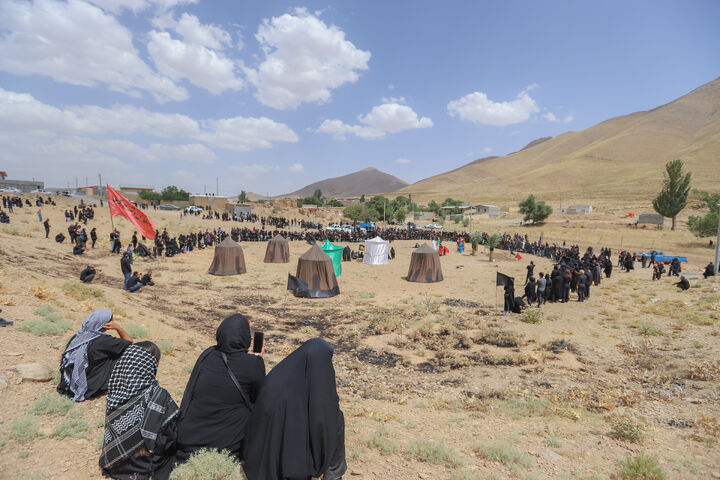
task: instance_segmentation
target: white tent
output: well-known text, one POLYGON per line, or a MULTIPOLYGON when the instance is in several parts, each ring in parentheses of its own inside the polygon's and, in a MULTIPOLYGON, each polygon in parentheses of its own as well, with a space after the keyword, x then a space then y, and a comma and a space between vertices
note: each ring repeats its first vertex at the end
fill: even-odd
POLYGON ((363 263, 373 265, 383 265, 388 263, 389 243, 378 236, 364 242, 364 254, 363 263))

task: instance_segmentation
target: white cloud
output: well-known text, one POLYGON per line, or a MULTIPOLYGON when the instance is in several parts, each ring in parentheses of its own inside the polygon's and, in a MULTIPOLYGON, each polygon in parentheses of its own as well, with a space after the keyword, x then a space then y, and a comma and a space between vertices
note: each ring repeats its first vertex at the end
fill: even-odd
POLYGON ((547 112, 541 115, 541 117, 550 122, 556 122, 561 121, 551 112, 547 112))
POLYGON ((564 123, 566 124, 570 123, 574 120, 574 116, 572 114, 568 114, 563 120, 564 123))
POLYGON ((158 71, 177 81, 184 79, 215 94, 219 94, 228 89, 237 90, 243 86, 243 80, 235 75, 236 62, 220 53, 200 44, 190 43, 172 38, 168 32, 151 31, 149 35, 150 39, 147 46, 150 55, 158 71))
POLYGON ((295 172, 303 172, 304 170, 304 166, 300 163, 293 163, 289 168, 290 171, 295 172))
POLYGON ((488 153, 492 152, 493 149, 491 147, 487 147, 487 146, 483 148, 482 152, 484 153, 488 153))
POLYGON ((214 146, 237 151, 246 151, 271 147, 273 141, 292 142, 298 142, 297 134, 284 124, 276 122, 266 117, 257 118, 236 117, 227 119, 211 120, 205 120, 200 123, 205 131, 193 137, 214 146))
POLYGON ((529 95, 529 91, 538 86, 534 84, 518 94, 514 100, 501 102, 491 101, 486 94, 481 92, 474 92, 463 97, 448 103, 447 108, 451 116, 457 116, 463 120, 485 125, 502 126, 520 123, 527 121, 531 114, 539 111, 537 104, 529 95))
POLYGON ((265 55, 264 59, 256 69, 246 69, 248 79, 257 89, 256 97, 262 104, 278 109, 294 109, 304 102, 326 102, 330 100, 332 89, 337 88, 348 82, 353 83, 359 78, 358 71, 367 69, 371 53, 356 48, 354 44, 345 39, 345 33, 333 24, 329 26, 302 7, 290 13, 264 20, 258 29, 256 37, 265 55))
POLYGON ((254 163, 247 165, 235 165, 230 167, 231 170, 238 173, 242 175, 247 179, 255 179, 262 175, 279 171, 280 167, 276 165, 265 165, 254 163))
POLYGON ((417 114, 411 107, 395 103, 385 103, 373 108, 370 113, 358 116, 358 120, 364 125, 348 125, 339 120, 326 120, 318 127, 317 132, 329 134, 340 140, 344 140, 346 135, 352 134, 362 138, 380 138, 389 133, 397 133, 405 130, 432 127, 434 122, 428 117, 418 118, 417 114))
POLYGON ((191 44, 200 45, 217 50, 222 49, 232 44, 232 39, 229 33, 219 26, 210 24, 201 24, 198 17, 187 13, 183 13, 175 25, 174 30, 183 37, 185 41, 191 44))
POLYGON ((396 163, 401 164, 408 164, 412 162, 409 159, 405 158, 397 158, 395 161, 396 163))
MULTIPOLYGON (((245 151, 262 148, 270 148, 275 141, 296 142, 299 138, 288 126, 264 117, 237 117, 222 119, 206 119, 199 122, 185 115, 152 112, 142 108, 124 105, 118 105, 108 108, 93 106, 70 106, 63 109, 42 103, 30 95, 7 91, 0 88, 0 129, 9 132, 43 132, 84 137, 123 136, 139 133, 169 139, 190 139, 202 142, 208 145, 238 151, 245 151)), ((199 150, 200 145, 191 147, 187 144, 181 149, 171 150, 174 155, 190 158, 193 152, 200 157, 209 158, 208 150, 199 150)))
POLYGON ((85 86, 105 85, 112 90, 136 96, 142 91, 150 92, 158 102, 188 99, 188 92, 168 78, 157 74, 140 58, 133 44, 132 33, 117 21, 115 17, 94 6, 78 0, 63 2, 51 0, 39 0, 31 1, 7 0, 0 3, 0 65, 0 69, 19 75, 46 75, 59 82, 85 86))

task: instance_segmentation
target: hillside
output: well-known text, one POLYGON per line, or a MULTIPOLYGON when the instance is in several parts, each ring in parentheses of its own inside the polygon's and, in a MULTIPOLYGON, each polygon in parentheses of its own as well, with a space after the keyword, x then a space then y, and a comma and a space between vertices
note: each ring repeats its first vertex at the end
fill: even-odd
POLYGON ((532 192, 544 199, 576 201, 597 199, 632 200, 648 199, 658 191, 663 178, 664 163, 679 157, 693 174, 693 187, 716 190, 720 176, 720 79, 716 79, 674 101, 649 111, 638 112, 610 119, 585 130, 565 133, 553 138, 536 140, 521 150, 505 156, 477 160, 455 170, 428 178, 392 193, 405 195, 410 194, 421 200, 440 199, 450 196, 476 201, 515 201, 532 192))
POLYGON ((396 177, 380 171, 374 167, 370 167, 353 173, 338 177, 327 179, 313 183, 298 190, 281 196, 282 197, 304 197, 311 196, 317 189, 321 190, 324 196, 331 197, 336 197, 359 196, 365 194, 374 194, 393 191, 408 186, 408 183, 396 177))

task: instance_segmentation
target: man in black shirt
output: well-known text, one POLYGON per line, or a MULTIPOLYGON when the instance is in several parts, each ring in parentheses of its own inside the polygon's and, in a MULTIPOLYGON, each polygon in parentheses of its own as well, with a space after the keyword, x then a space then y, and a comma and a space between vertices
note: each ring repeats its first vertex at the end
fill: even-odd
POLYGON ((96 271, 93 264, 88 264, 86 268, 80 273, 80 280, 85 283, 91 283, 94 278, 96 274, 96 271))
POLYGON ((43 223, 46 235, 46 240, 49 236, 50 228, 50 223, 48 218, 47 217, 43 223))
POLYGON ((131 261, 130 257, 127 253, 123 253, 121 260, 121 269, 124 279, 123 289, 126 290, 128 289, 128 282, 130 278, 132 270, 131 261))
POLYGON ((687 290, 691 287, 687 279, 683 276, 681 276, 679 282, 675 283, 674 284, 674 285, 683 290, 687 290))
POLYGON ((139 290, 143 285, 144 284, 140 283, 140 279, 138 275, 138 272, 133 272, 132 276, 128 279, 127 284, 127 289, 131 292, 135 292, 139 290))

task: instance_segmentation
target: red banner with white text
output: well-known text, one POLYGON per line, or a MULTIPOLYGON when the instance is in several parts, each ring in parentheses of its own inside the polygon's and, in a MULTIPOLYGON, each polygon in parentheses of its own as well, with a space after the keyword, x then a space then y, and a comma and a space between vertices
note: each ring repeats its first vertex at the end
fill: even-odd
POLYGON ((134 205, 125 197, 108 185, 107 187, 108 195, 108 202, 111 216, 120 216, 124 217, 137 227, 138 231, 145 237, 151 240, 155 238, 156 234, 156 230, 153 224, 145 213, 144 213, 134 205))

